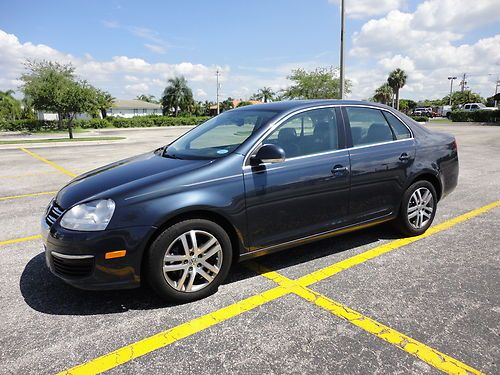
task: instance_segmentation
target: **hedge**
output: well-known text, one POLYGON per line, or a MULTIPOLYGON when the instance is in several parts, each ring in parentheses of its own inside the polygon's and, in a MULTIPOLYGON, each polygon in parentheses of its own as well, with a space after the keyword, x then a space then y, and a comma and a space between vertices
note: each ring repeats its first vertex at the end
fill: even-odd
POLYGON ((412 119, 418 122, 428 122, 429 120, 429 118, 425 116, 410 116, 412 119))
MULTIPOLYGON (((158 116, 140 116, 142 117, 124 118, 108 117, 104 119, 92 119, 86 120, 80 119, 74 120, 73 126, 85 129, 118 128, 144 127, 163 126, 199 125, 212 117, 206 116, 188 116, 180 117, 158 116)), ((27 131, 31 132, 44 131, 51 131, 59 129, 57 121, 31 120, 0 120, 0 131, 27 131)))
POLYGON ((476 111, 451 111, 450 119, 454 122, 500 122, 500 110, 480 110, 476 111))

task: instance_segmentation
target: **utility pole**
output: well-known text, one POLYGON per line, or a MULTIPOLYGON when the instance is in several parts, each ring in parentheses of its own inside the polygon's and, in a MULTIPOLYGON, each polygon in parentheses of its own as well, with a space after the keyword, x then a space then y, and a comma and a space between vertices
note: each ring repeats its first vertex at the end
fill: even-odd
MULTIPOLYGON (((495 97, 498 93, 498 89, 500 86, 500 81, 498 75, 497 77, 495 91, 495 97)), ((497 107, 497 101, 495 98, 494 103, 494 107, 497 107)))
POLYGON ((220 73, 219 68, 217 68, 216 73, 216 85, 217 85, 216 89, 216 93, 217 109, 217 116, 220 112, 219 99, 219 79, 220 73))
POLYGON ((465 89, 466 83, 467 85, 466 78, 466 73, 464 73, 463 76, 461 83, 460 81, 461 88, 461 92, 463 93, 465 89))
POLYGON ((344 0, 341 0, 341 10, 340 8, 341 16, 341 24, 340 47, 340 83, 340 99, 344 99, 345 94, 344 89, 345 91, 344 82, 344 73, 345 75, 344 66, 344 37, 345 17, 345 13, 344 0))
POLYGON ((451 107, 452 103, 452 97, 453 85, 453 81, 458 78, 455 76, 450 76, 449 75, 448 80, 452 81, 450 83, 450 89, 449 104, 451 107))

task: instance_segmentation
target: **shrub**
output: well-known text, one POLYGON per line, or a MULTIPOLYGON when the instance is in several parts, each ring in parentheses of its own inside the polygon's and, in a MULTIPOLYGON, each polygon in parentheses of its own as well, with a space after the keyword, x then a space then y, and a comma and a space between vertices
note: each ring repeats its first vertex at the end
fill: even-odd
MULTIPOLYGON (((80 119, 74 120, 73 126, 85 129, 98 129, 112 127, 120 128, 141 127, 166 126, 199 125, 212 117, 207 116, 201 116, 197 117, 193 116, 178 117, 160 116, 142 116, 140 117, 127 118, 109 117, 102 119, 80 119)), ((56 130, 58 125, 56 121, 28 120, 0 120, 0 131, 25 131, 34 132, 41 131, 56 130)))
POLYGON ((31 132, 53 130, 57 129, 57 121, 30 120, 0 120, 0 131, 27 131, 31 132))
POLYGON ((450 119, 454 122, 471 122, 469 121, 478 122, 500 122, 500 110, 491 111, 489 110, 480 110, 476 111, 455 111, 451 112, 450 119))
POLYGON ((418 122, 428 122, 429 120, 429 118, 425 116, 411 116, 412 119, 418 122))

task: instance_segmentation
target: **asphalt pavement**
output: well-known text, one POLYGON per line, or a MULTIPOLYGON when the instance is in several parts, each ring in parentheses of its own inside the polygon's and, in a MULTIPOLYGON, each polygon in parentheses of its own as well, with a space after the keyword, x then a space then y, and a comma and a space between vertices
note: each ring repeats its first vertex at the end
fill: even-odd
POLYGON ((130 373, 275 374, 334 373, 357 374, 428 374, 463 370, 500 374, 500 340, 500 127, 466 124, 430 123, 429 128, 454 134, 457 138, 460 162, 460 177, 457 189, 439 204, 432 232, 427 236, 409 241, 403 239, 387 225, 332 238, 237 265, 217 293, 203 300, 183 305, 165 303, 147 288, 127 291, 88 292, 72 288, 49 273, 45 266, 39 234, 39 221, 53 194, 71 179, 70 174, 78 174, 117 160, 152 150, 169 142, 190 128, 128 129, 96 132, 127 137, 125 141, 96 144, 23 146, 39 159, 16 146, 0 150, 0 374, 96 373, 105 370, 112 374, 130 373))

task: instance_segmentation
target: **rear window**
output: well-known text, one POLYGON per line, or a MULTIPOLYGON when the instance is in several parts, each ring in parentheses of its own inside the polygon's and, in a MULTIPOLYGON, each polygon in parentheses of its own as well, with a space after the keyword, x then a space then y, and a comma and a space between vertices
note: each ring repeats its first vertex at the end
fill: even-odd
POLYGON ((383 112, 397 139, 403 139, 410 138, 411 134, 407 127, 398 119, 391 113, 385 111, 383 112))

